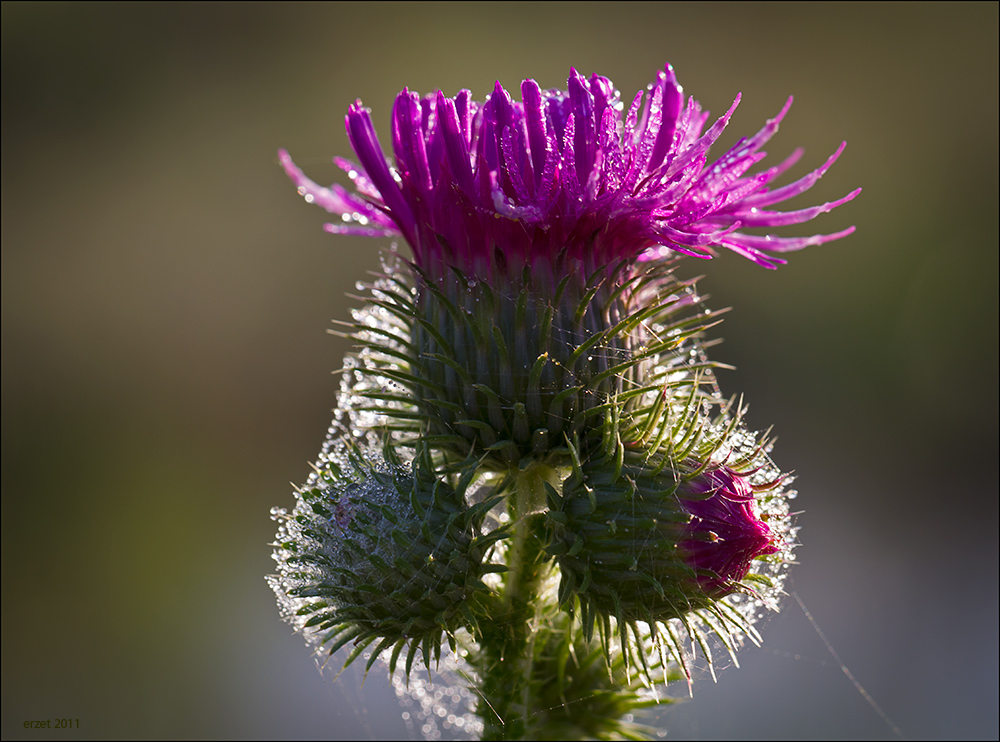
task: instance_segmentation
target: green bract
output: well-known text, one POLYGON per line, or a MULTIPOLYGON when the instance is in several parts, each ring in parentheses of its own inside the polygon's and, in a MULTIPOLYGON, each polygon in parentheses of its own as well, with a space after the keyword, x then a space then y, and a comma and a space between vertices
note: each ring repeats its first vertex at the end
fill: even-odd
POLYGON ((439 280, 409 279, 388 265, 385 277, 373 285, 369 308, 357 314, 347 334, 362 348, 340 403, 366 429, 394 432, 402 442, 422 441, 455 461, 475 456, 483 468, 504 471, 535 462, 564 467, 571 463, 567 441, 600 441, 610 415, 620 420, 642 407, 644 395, 668 382, 663 375, 709 366, 693 341, 717 316, 703 309, 693 283, 674 277, 671 266, 623 264, 591 276, 567 275, 556 284, 528 274, 494 285, 452 272, 439 280))
POLYGON ((362 451, 344 445, 310 483, 298 490, 298 504, 290 515, 279 510, 275 516, 282 524, 275 543, 279 574, 269 579, 290 622, 308 634, 321 651, 331 654, 350 641, 356 643, 349 661, 376 641, 374 656, 392 646, 392 666, 407 646, 406 668, 408 673, 417 650, 422 648, 426 662, 439 654, 443 636, 476 626, 475 608, 491 592, 481 577, 500 568, 485 561, 490 546, 505 534, 501 528, 483 536, 479 531, 485 513, 495 501, 468 506, 463 493, 424 471, 418 463, 412 466, 366 459, 362 451))

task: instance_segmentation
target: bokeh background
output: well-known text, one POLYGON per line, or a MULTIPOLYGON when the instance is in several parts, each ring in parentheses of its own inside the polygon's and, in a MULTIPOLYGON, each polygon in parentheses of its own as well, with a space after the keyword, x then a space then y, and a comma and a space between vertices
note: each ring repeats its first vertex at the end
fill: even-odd
MULTIPOLYGON (((998 4, 507 4, 2 4, 2 738, 392 738, 408 736, 385 676, 319 676, 301 640, 281 623, 263 576, 271 570, 269 507, 292 504, 290 481, 303 481, 328 425, 346 342, 324 334, 332 318, 347 318, 354 283, 378 264, 376 243, 323 233, 324 213, 303 203, 279 169, 274 152, 284 146, 318 182, 340 177, 329 157, 349 154, 342 115, 362 96, 386 142, 392 97, 400 89, 489 92, 496 78, 513 91, 526 76, 546 87, 563 86, 570 66, 610 76, 628 99, 670 60, 689 94, 720 115, 740 90, 744 99, 719 149, 758 129, 793 92, 797 101, 770 148, 775 159, 803 144, 799 175, 820 164, 843 138, 850 143, 841 161, 797 206, 831 200, 861 184, 861 198, 794 234, 859 226, 853 238, 793 255, 789 266, 770 273, 732 255, 687 265, 717 306, 730 305, 716 357, 739 367, 721 376, 724 391, 746 393, 753 428, 776 427, 778 464, 797 471, 802 545, 792 585, 860 683, 909 738, 996 738, 998 734, 998 4), (24 720, 79 718, 75 730, 23 730, 24 720)), ((764 626, 765 646, 743 652, 740 667, 696 683, 694 699, 661 712, 656 723, 675 738, 892 738, 893 732, 844 675, 793 599, 764 626)))

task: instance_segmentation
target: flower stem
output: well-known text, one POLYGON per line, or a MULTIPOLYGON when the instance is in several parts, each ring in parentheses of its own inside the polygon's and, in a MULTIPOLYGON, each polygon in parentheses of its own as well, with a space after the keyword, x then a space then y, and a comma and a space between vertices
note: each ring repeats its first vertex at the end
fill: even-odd
POLYGON ((509 542, 502 592, 497 602, 497 612, 491 621, 483 622, 478 667, 482 700, 478 712, 484 722, 483 739, 522 739, 526 737, 529 721, 534 710, 533 689, 534 638, 541 618, 539 614, 543 602, 539 593, 548 569, 543 548, 540 512, 545 503, 545 482, 558 478, 554 469, 537 464, 532 464, 517 475, 513 496, 508 499, 508 508, 514 532, 509 542))

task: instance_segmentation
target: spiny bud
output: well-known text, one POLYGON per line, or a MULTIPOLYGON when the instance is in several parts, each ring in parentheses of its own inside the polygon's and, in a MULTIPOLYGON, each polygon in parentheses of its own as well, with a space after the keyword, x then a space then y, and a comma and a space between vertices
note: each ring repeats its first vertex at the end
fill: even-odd
POLYGON ((735 461, 718 463, 688 458, 675 463, 660 452, 629 451, 620 458, 603 456, 583 463, 564 483, 562 497, 552 497, 553 542, 549 550, 555 557, 561 571, 560 600, 565 604, 579 597, 585 630, 591 631, 595 621, 614 618, 621 629, 640 620, 652 627, 678 619, 689 631, 692 612, 716 629, 734 621, 739 615, 718 601, 737 592, 757 596, 756 587, 770 578, 755 574, 754 565, 772 554, 781 562, 790 550, 789 530, 783 500, 763 513, 754 492, 776 489, 781 477, 767 481, 752 469, 737 470, 735 461))
POLYGON ((390 464, 344 447, 327 455, 327 467, 296 493, 298 502, 292 514, 275 508, 274 516, 281 524, 276 539, 274 555, 279 574, 268 579, 287 621, 305 634, 308 642, 330 655, 350 640, 356 643, 347 665, 372 642, 379 641, 371 657, 392 646, 392 671, 402 650, 408 646, 407 675, 418 648, 423 648, 427 665, 432 653, 438 657, 443 633, 450 636, 462 626, 476 630, 475 605, 490 590, 480 578, 496 567, 483 562, 491 543, 503 536, 500 531, 482 537, 478 530, 490 501, 469 508, 462 493, 420 465, 390 464))

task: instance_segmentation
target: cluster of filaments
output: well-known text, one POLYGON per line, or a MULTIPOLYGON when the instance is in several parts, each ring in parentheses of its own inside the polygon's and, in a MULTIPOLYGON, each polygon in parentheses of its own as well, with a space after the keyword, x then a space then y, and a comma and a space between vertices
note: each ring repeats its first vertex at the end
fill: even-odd
POLYGON ((705 309, 693 282, 676 279, 670 265, 624 262, 588 276, 568 276, 555 285, 540 288, 529 273, 485 284, 458 273, 432 279, 390 257, 343 333, 358 345, 346 361, 336 419, 312 475, 299 491, 294 512, 277 511, 276 576, 270 579, 286 617, 324 655, 353 642, 348 663, 367 650, 371 663, 386 651, 392 671, 403 656, 407 675, 418 656, 428 665, 459 636, 478 637, 497 605, 513 519, 534 518, 551 575, 549 595, 540 596, 565 614, 585 645, 598 640, 608 665, 635 668, 647 684, 666 679, 677 667, 690 680, 696 649, 713 668, 711 647, 718 640, 733 658, 740 642, 760 639, 752 625, 779 595, 795 541, 787 503, 795 494, 769 458, 770 442, 744 430, 740 406, 721 399, 702 336, 718 315, 705 309), (544 472, 546 496, 529 514, 512 509, 518 476, 531 469, 544 472), (743 530, 724 556, 738 565, 723 569, 701 556, 721 539, 715 522, 743 530))

